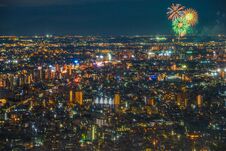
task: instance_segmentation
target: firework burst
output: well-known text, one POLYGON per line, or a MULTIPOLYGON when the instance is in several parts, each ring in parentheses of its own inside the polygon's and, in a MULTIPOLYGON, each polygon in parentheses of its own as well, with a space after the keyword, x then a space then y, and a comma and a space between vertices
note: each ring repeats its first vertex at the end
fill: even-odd
POLYGON ((182 18, 176 18, 178 19, 174 20, 172 24, 174 32, 181 37, 185 36, 190 30, 190 25, 184 17, 180 17, 182 18))
POLYGON ((186 9, 184 12, 184 16, 187 21, 191 26, 195 26, 197 24, 198 20, 198 13, 193 9, 186 9))
POLYGON ((181 17, 184 16, 184 11, 185 7, 180 4, 172 4, 168 9, 167 16, 168 14, 168 19, 173 21, 176 20, 176 19, 181 17))

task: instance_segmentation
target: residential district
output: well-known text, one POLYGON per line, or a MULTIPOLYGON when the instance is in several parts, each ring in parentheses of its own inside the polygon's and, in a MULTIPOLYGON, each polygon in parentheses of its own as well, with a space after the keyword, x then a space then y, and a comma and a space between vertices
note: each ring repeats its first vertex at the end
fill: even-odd
POLYGON ((61 36, 46 35, 44 36, 0 36, 0 150, 25 151, 77 151, 81 150, 90 151, 200 151, 225 151, 226 145, 226 37, 222 35, 212 36, 190 36, 182 38, 167 35, 147 36, 61 36))

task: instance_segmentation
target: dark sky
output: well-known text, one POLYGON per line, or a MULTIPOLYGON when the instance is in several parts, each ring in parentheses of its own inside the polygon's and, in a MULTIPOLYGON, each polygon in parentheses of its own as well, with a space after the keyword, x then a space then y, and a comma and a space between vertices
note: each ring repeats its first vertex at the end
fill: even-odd
POLYGON ((171 28, 171 23, 167 19, 166 13, 167 9, 173 2, 182 4, 189 8, 193 8, 197 10, 199 14, 199 23, 196 27, 195 31, 199 34, 226 34, 226 0, 0 0, 0 35, 33 35, 50 34, 61 35, 65 34, 92 35, 133 35, 168 34, 172 33, 171 28))

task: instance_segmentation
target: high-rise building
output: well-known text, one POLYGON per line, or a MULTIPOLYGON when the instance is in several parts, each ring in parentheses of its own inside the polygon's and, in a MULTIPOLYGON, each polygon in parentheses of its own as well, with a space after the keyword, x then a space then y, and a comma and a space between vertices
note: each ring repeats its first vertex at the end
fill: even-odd
POLYGON ((73 103, 73 91, 71 89, 69 92, 69 103, 73 103))
POLYGON ((47 68, 44 73, 45 73, 44 78, 45 76, 45 80, 49 79, 49 70, 47 68))
POLYGON ((27 78, 27 84, 31 84, 31 76, 30 74, 27 78))
POLYGON ((197 103, 198 108, 199 107, 202 107, 203 99, 204 98, 200 95, 198 95, 196 99, 197 103))
POLYGON ((67 71, 68 67, 66 64, 64 64, 63 69, 65 71, 67 71))
POLYGON ((83 105, 83 92, 81 91, 76 91, 75 94, 75 99, 76 103, 80 104, 78 105, 83 105))
POLYGON ((39 77, 40 80, 42 80, 42 67, 38 67, 39 77))
POLYGON ((68 72, 70 76, 71 74, 72 76, 72 65, 69 65, 68 70, 70 71, 68 72))
POLYGON ((50 78, 53 79, 55 78, 55 71, 52 71, 51 69, 50 74, 50 78))
POLYGON ((117 92, 114 96, 114 105, 116 106, 120 105, 120 94, 118 93, 117 92))
POLYGON ((96 139, 96 126, 94 124, 92 127, 92 135, 91 139, 92 141, 96 139))
POLYGON ((60 70, 59 64, 56 64, 55 67, 57 73, 61 71, 60 70))
POLYGON ((225 77, 225 72, 223 71, 220 72, 220 76, 223 80, 225 77))
POLYGON ((176 99, 177 105, 182 108, 186 108, 188 103, 188 99, 186 97, 185 93, 179 93, 178 95, 177 93, 176 99))

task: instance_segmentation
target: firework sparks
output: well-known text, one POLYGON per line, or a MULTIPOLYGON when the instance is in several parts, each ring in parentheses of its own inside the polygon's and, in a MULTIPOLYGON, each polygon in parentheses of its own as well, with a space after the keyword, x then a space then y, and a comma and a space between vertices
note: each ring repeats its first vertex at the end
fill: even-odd
POLYGON ((168 14, 168 18, 169 20, 173 20, 173 21, 177 19, 178 18, 182 17, 184 15, 184 11, 185 7, 180 4, 172 4, 168 9, 167 16, 168 14))
POLYGON ((191 26, 195 26, 197 24, 198 20, 198 13, 193 9, 186 9, 184 12, 184 16, 187 21, 191 26))
POLYGON ((176 18, 178 19, 174 20, 172 24, 174 32, 181 37, 185 36, 188 32, 190 30, 190 26, 187 21, 184 17, 180 17, 182 18, 176 18))

